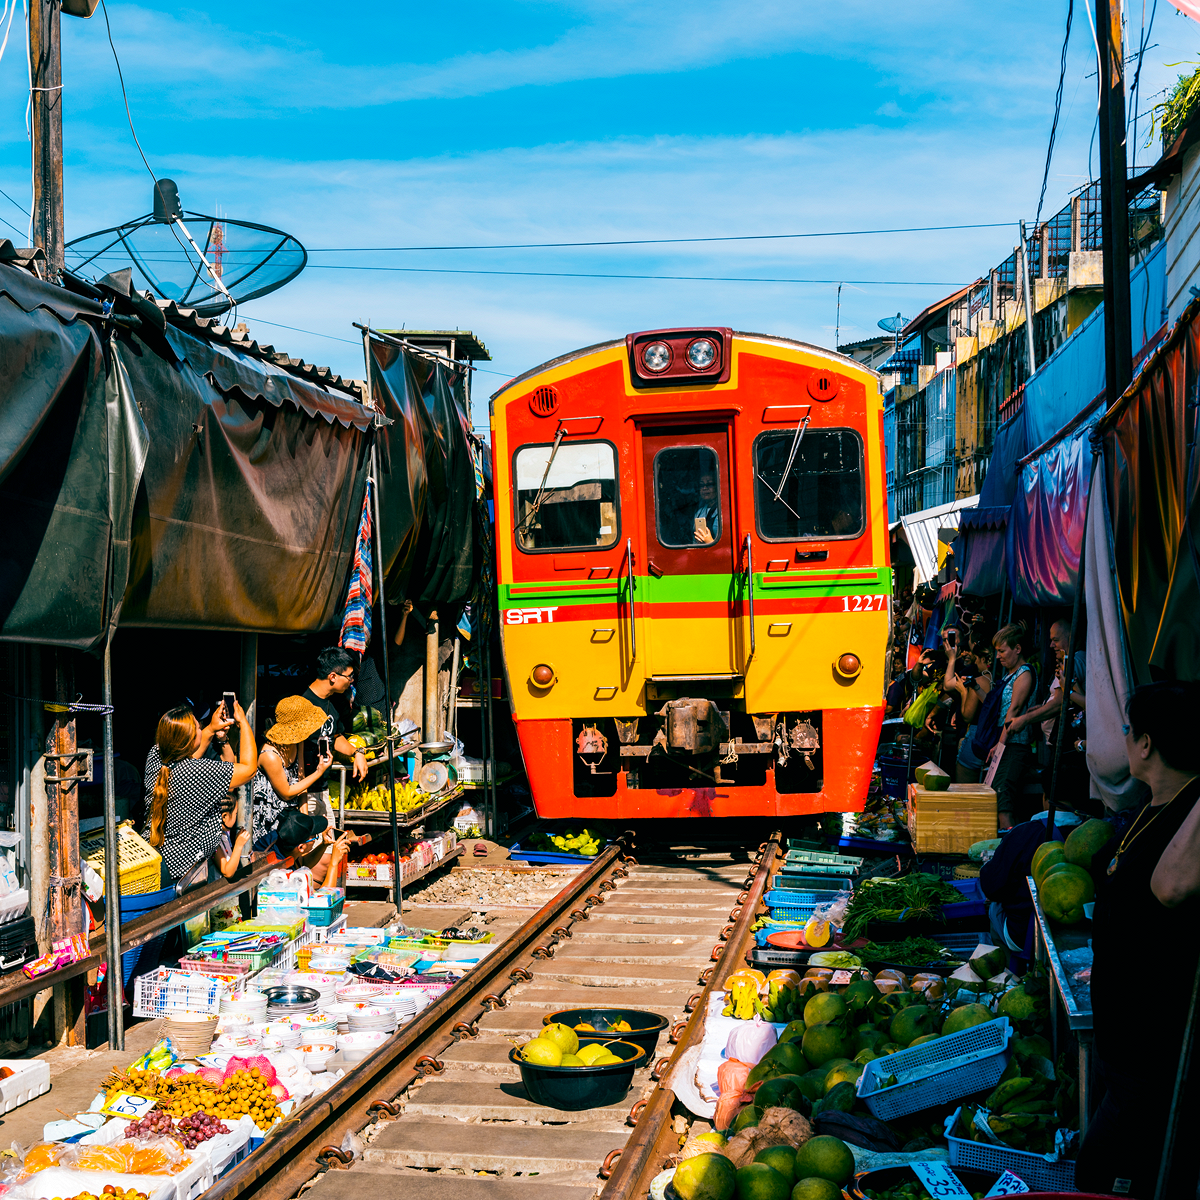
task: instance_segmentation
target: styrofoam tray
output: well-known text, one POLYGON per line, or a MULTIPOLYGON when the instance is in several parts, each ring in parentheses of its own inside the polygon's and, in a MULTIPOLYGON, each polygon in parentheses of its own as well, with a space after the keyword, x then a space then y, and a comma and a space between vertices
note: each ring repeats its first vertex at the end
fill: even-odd
POLYGON ((48 1063, 39 1059, 25 1060, 0 1060, 0 1067, 8 1067, 14 1071, 13 1075, 0 1081, 0 1114, 5 1114, 50 1090, 50 1075, 48 1063))

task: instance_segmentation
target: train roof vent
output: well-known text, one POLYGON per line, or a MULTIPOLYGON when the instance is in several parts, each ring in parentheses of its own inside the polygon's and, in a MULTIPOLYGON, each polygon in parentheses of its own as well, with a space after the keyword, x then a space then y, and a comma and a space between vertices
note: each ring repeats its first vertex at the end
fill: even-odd
POLYGON ((559 396, 557 390, 552 386, 541 386, 534 390, 529 399, 529 406, 532 412, 537 416, 545 417, 553 414, 557 411, 559 404, 559 396))
POLYGON ((810 375, 807 386, 810 395, 815 399, 821 401, 828 401, 834 399, 840 392, 840 381, 838 375, 826 370, 816 370, 810 375))

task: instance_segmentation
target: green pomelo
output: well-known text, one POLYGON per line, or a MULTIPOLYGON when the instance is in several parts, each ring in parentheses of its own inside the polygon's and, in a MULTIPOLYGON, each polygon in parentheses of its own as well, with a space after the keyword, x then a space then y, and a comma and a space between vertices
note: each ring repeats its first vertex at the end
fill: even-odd
MULTIPOLYGON (((1026 1021, 1034 1016, 1038 1008, 1036 1000, 1026 992, 1023 985, 1017 985, 1004 993, 997 1006, 998 1015, 1007 1017, 1014 1022, 1026 1021)), ((1042 1057, 1051 1058, 1051 1052, 1048 1043, 1044 1051, 1040 1049, 1036 1052, 1042 1057)), ((1044 1043, 1045 1039, 1035 1039, 1044 1043)))
POLYGON ((761 1118, 761 1114, 751 1103, 739 1111, 730 1127, 730 1134, 736 1134, 746 1128, 757 1126, 761 1118))
POLYGON ((815 1102, 823 1096, 825 1079, 827 1072, 824 1067, 813 1069, 800 1076, 799 1088, 810 1102, 815 1102))
POLYGON ((564 1055, 577 1053, 580 1043, 577 1033, 567 1025, 559 1023, 552 1023, 543 1027, 538 1036, 541 1039, 552 1041, 560 1048, 564 1055))
POLYGON ((940 1035, 936 1034, 928 1034, 916 1038, 907 1048, 912 1048, 938 1039, 940 1035))
POLYGON ((880 1054, 885 1057, 891 1054, 895 1053, 904 1048, 898 1043, 890 1041, 880 1048, 880 1054))
POLYGON ((890 1040, 889 1034, 883 1030, 872 1027, 868 1028, 861 1028, 857 1031, 858 1043, 861 1049, 879 1052, 880 1048, 890 1040))
POLYGON ((789 1200, 792 1185, 791 1178, 782 1174, 766 1163, 755 1161, 736 1170, 736 1191, 738 1200, 789 1200))
POLYGON ((994 1015, 986 1006, 978 1004, 967 1004, 955 1008, 948 1016, 942 1029, 943 1035, 957 1033, 995 1019, 994 1015))
POLYGON ((540 1066, 561 1066, 563 1054, 559 1046, 552 1041, 541 1038, 534 1038, 523 1047, 521 1056, 524 1061, 540 1066))
POLYGON ((847 1003, 842 996, 831 992, 819 992, 806 1002, 803 1019, 807 1027, 832 1022, 844 1016, 848 1010, 847 1003))
POLYGON ((822 1073, 825 1080, 829 1074, 837 1068, 852 1065, 853 1059, 846 1057, 839 1057, 829 1060, 818 1068, 822 1073))
POLYGON ((1045 842, 1038 846, 1034 853, 1030 872, 1036 884, 1040 887, 1041 879, 1045 872, 1052 866, 1066 861, 1064 844, 1057 842, 1045 842))
POLYGON ((842 1200, 843 1191, 837 1184, 822 1178, 813 1176, 797 1182, 791 1193, 791 1200, 842 1200))
POLYGON ((815 1067, 820 1066, 835 1058, 846 1058, 850 1049, 847 1036, 839 1024, 823 1023, 809 1026, 803 1038, 803 1055, 809 1065, 815 1067))
POLYGON ((806 1070, 809 1065, 800 1045, 793 1041, 776 1043, 748 1074, 747 1087, 759 1081, 782 1075, 799 1074, 806 1070))
POLYGON ((675 1192, 684 1200, 732 1200, 736 1193, 737 1181, 737 1171, 730 1159, 719 1153, 705 1153, 683 1161, 676 1169, 672 1182, 675 1192))
POLYGON ((803 1107, 807 1107, 807 1098, 801 1085, 801 1075, 777 1076, 765 1082, 759 1087, 754 1096, 754 1108, 761 1113, 772 1107, 783 1107, 799 1111, 803 1107))
POLYGON ((794 1147, 789 1145, 775 1145, 767 1148, 759 1152, 755 1157, 754 1162, 762 1162, 771 1167, 787 1178, 790 1186, 794 1180, 794 1167, 796 1151, 794 1147))
POLYGON ((826 1075, 825 1088, 827 1094, 837 1083, 847 1082, 854 1085, 863 1072, 863 1065, 852 1061, 851 1063, 837 1066, 826 1075))
POLYGON ((1025 1057, 1040 1057, 1048 1059, 1053 1058, 1051 1043, 1043 1037, 1036 1035, 1032 1035, 1016 1039, 1013 1044, 1014 1053, 1018 1056, 1025 1057))
POLYGON ((696 1135, 690 1140, 699 1142, 710 1143, 716 1147, 724 1147, 727 1143, 727 1139, 725 1135, 715 1130, 710 1131, 696 1135))
POLYGON ((854 1157, 849 1147, 841 1139, 827 1135, 819 1135, 808 1140, 797 1152, 795 1166, 796 1175, 799 1180, 815 1176, 843 1186, 854 1173, 854 1157))
POLYGON ((794 1020, 789 1022, 783 1031, 779 1036, 778 1043, 793 1042, 797 1042, 801 1041, 806 1030, 806 1026, 804 1020, 794 1020))
POLYGON ((894 1016, 889 1027, 892 1040, 902 1046, 908 1047, 916 1038, 926 1034, 938 1032, 937 1019, 933 1010, 926 1004, 916 1004, 903 1009, 894 1016))
POLYGON ((1039 885, 1039 897, 1044 911, 1049 919, 1068 925, 1077 923, 1083 919, 1083 906, 1094 899, 1094 885, 1090 874, 1081 867, 1072 864, 1062 863, 1045 872, 1039 885))
POLYGON ((1104 849, 1115 833, 1113 826, 1106 821, 1093 818, 1081 824, 1068 835, 1064 845, 1065 860, 1070 863, 1091 871, 1095 855, 1104 849))
POLYGON ((846 1081, 842 1081, 833 1086, 824 1097, 813 1105, 813 1114, 814 1119, 822 1113, 835 1111, 848 1114, 852 1111, 856 1101, 856 1088, 854 1084, 846 1081))
POLYGON ((870 1062, 883 1056, 870 1049, 864 1048, 856 1054, 853 1061, 858 1064, 865 1065, 870 1062))
POLYGON ((850 983, 842 994, 842 998, 851 1011, 856 1012, 863 1009, 882 993, 870 979, 857 978, 850 983))

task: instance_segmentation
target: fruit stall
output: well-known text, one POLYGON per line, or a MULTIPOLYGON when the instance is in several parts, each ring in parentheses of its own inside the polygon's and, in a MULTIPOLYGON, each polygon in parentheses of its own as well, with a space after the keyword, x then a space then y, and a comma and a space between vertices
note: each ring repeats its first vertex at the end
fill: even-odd
MULTIPOLYGON (((671 1086, 698 1120, 660 1191, 670 1200, 924 1200, 928 1197, 1074 1193, 1074 1163, 1086 1110, 1087 1075, 1079 1070, 1091 1025, 1079 952, 1086 953, 1086 931, 1070 924, 1074 911, 1039 912, 1042 952, 1028 962, 991 942, 985 901, 975 879, 950 879, 897 857, 854 855, 794 838, 764 897, 765 912, 755 925, 755 945, 707 1004, 703 1042, 676 1071, 671 1086)), ((1034 872, 1043 881, 1063 863, 1043 855, 1034 872)), ((1028 883, 1036 904, 1039 886, 1032 877, 1028 883)))

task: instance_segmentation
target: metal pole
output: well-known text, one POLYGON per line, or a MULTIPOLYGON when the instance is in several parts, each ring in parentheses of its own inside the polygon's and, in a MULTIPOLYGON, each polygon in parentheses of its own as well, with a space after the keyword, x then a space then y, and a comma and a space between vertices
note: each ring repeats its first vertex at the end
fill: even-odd
POLYGON ((483 726, 485 821, 488 827, 488 836, 495 838, 498 832, 496 826, 497 822, 493 749, 494 742, 493 731, 491 651, 490 628, 484 638, 483 651, 485 682, 485 689, 481 698, 481 714, 483 726))
MULTIPOLYGON (((239 698, 251 730, 256 733, 257 653, 259 636, 255 633, 242 633, 240 644, 239 698)), ((253 789, 248 783, 239 788, 239 823, 241 828, 253 830, 254 808, 253 789)), ((244 867, 250 863, 253 846, 253 835, 246 843, 242 853, 241 862, 244 867)))
POLYGON ((452 738, 457 738, 457 693, 461 654, 461 638, 457 635, 454 640, 447 707, 447 728, 452 738))
POLYGON ((1121 0, 1095 0, 1095 20, 1100 58, 1099 83, 1099 113, 1100 185, 1103 262, 1106 382, 1107 407, 1111 408, 1132 378, 1131 316, 1127 179, 1125 97, 1121 0))
POLYGON ((423 741, 427 743, 440 741, 440 730, 437 725, 440 712, 438 680, 439 636, 438 614, 436 610, 431 610, 428 617, 426 637, 426 657, 424 670, 423 727, 422 731, 423 741))
POLYGON ((1033 323, 1034 315, 1034 306, 1031 292, 1028 256, 1028 245, 1026 237, 1025 223, 1022 219, 1020 223, 1020 240, 1025 317, 1026 317, 1028 377, 1032 376, 1036 369, 1036 360, 1033 323))
MULTIPOLYGON (((378 490, 379 470, 378 444, 379 430, 384 423, 384 414, 374 405, 372 383, 372 363, 370 351, 370 327, 363 329, 363 344, 368 405, 375 410, 375 422, 371 446, 371 475, 368 481, 371 496, 374 560, 379 613, 385 695, 385 718, 387 734, 387 756, 390 802, 393 867, 394 900, 399 920, 402 912, 401 876, 395 786, 395 743, 392 724, 392 698, 390 682, 389 643, 386 618, 385 567, 383 561, 378 490)), ((343 782, 343 805, 345 789, 343 782)))
POLYGON ((120 947, 120 889, 117 822, 114 773, 111 652, 113 629, 110 624, 105 644, 103 663, 103 749, 105 838, 106 962, 108 1009, 108 1041, 110 1050, 124 1050, 123 999, 123 983, 120 947))
POLYGON ((31 94, 33 200, 32 217, 33 243, 45 251, 48 276, 56 277, 61 273, 64 261, 63 203, 63 156, 60 0, 30 0, 28 44, 31 94))

